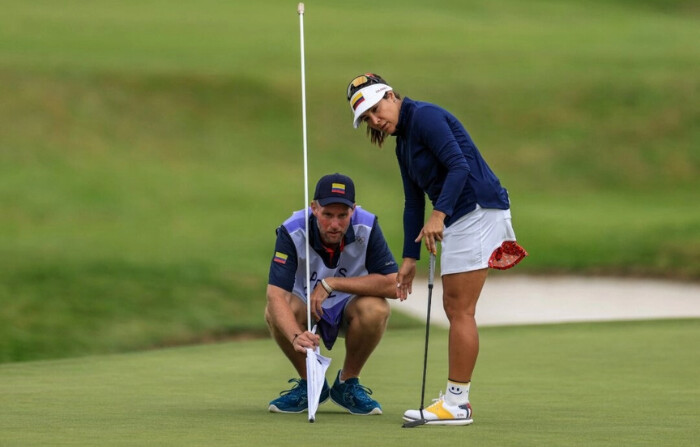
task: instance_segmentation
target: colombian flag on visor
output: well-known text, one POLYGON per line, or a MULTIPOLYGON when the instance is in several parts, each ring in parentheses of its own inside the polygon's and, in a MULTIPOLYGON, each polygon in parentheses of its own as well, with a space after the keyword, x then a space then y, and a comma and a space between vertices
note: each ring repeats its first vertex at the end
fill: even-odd
POLYGON ((361 92, 357 92, 359 93, 353 98, 351 102, 351 106, 353 110, 356 110, 357 108, 365 99, 361 92))

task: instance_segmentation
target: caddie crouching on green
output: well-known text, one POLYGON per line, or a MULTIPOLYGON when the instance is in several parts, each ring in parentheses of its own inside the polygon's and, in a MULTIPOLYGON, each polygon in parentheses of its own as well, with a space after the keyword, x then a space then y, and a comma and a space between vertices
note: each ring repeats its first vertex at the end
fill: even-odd
POLYGON ((372 391, 359 383, 360 373, 367 360, 382 338, 391 311, 386 298, 396 298, 397 264, 383 235, 375 215, 355 205, 355 189, 353 181, 348 177, 337 173, 322 177, 317 184, 310 208, 295 212, 277 230, 277 238, 269 275, 265 316, 271 334, 300 376, 289 380, 294 385, 269 403, 269 411, 280 413, 300 413, 308 409, 306 375, 306 348, 315 348, 322 342, 330 351, 339 335, 345 338, 346 354, 342 369, 337 372, 332 388, 325 380, 319 402, 324 403, 328 398, 351 413, 361 415, 382 414, 380 403, 370 397, 372 391), (311 314, 317 325, 317 334, 307 331, 306 286, 306 219, 308 219, 309 237, 309 266, 312 291, 310 297, 311 314))

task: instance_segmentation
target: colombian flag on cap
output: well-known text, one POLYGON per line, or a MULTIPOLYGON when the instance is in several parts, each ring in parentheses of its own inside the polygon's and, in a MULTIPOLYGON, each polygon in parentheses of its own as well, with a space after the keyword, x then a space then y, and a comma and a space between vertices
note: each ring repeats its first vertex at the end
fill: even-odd
POLYGON ((345 194, 345 184, 339 183, 332 183, 332 193, 345 194))
POLYGON ((275 255, 273 259, 274 262, 282 264, 286 264, 286 263, 288 256, 289 255, 279 252, 275 252, 275 255))

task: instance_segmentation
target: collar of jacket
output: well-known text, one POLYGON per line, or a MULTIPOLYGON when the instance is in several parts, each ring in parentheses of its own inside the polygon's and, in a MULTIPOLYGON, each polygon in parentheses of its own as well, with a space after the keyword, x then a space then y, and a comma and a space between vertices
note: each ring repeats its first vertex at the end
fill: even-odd
POLYGON ((399 136, 404 134, 406 125, 410 120, 414 106, 414 101, 407 97, 403 97, 401 108, 399 114, 399 119, 397 124, 396 129, 392 136, 399 136))

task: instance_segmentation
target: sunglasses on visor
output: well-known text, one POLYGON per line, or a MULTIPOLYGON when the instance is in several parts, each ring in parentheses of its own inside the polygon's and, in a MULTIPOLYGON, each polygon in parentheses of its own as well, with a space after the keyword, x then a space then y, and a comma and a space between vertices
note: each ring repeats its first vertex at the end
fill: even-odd
POLYGON ((366 74, 358 76, 352 80, 349 84, 347 88, 347 100, 349 101, 356 92, 362 88, 369 85, 378 84, 383 84, 387 83, 379 76, 371 73, 366 73, 366 74))

